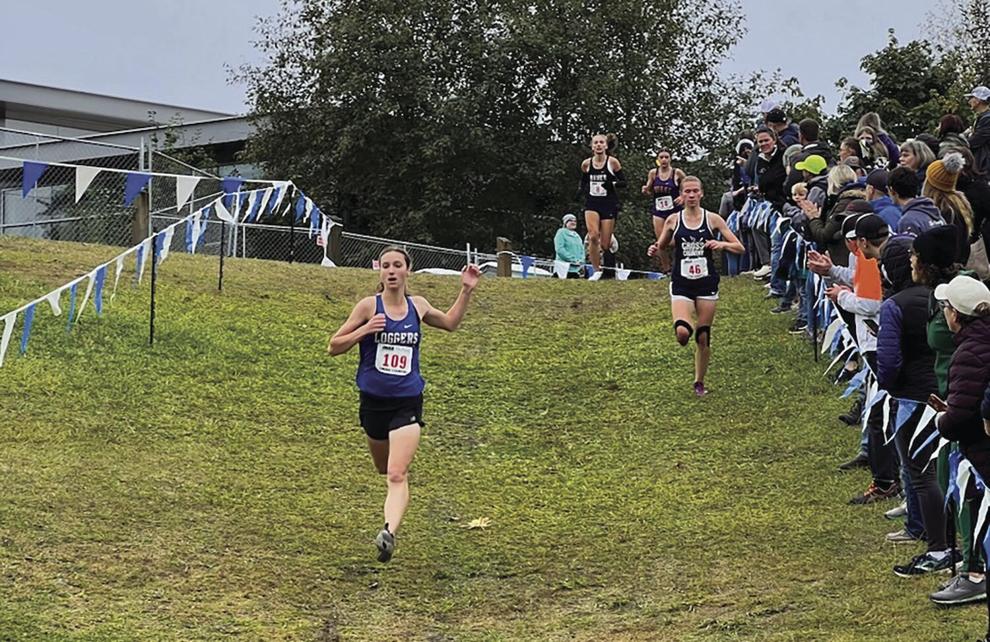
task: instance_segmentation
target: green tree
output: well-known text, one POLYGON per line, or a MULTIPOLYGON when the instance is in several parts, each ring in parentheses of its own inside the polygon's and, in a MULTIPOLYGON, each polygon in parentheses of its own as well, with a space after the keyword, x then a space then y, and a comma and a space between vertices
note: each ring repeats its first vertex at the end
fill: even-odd
POLYGON ((496 234, 509 235, 527 251, 547 254, 561 212, 578 207, 574 198, 580 160, 587 156, 590 135, 615 131, 621 142, 618 152, 630 179, 626 212, 641 212, 646 204, 635 195, 659 145, 670 148, 676 156, 698 158, 731 136, 740 108, 736 92, 718 77, 718 63, 741 34, 741 9, 731 0, 594 1, 554 0, 477 2, 468 0, 285 0, 280 16, 259 21, 257 45, 268 59, 262 65, 242 68, 239 77, 246 82, 257 132, 248 149, 271 175, 292 178, 350 229, 408 239, 460 246, 465 241, 490 247, 496 234))

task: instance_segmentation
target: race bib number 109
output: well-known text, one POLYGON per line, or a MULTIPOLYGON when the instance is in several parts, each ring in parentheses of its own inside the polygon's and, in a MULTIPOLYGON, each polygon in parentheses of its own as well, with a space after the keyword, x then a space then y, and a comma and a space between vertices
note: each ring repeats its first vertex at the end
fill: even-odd
POLYGON ((385 344, 378 344, 375 366, 378 371, 384 374, 400 376, 408 375, 411 372, 413 348, 406 346, 400 346, 385 344))

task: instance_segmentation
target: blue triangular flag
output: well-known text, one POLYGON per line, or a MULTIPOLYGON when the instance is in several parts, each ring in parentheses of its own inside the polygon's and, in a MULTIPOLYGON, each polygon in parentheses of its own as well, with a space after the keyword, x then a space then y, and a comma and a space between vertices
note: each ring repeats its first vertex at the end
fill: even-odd
POLYGON ((527 279, 530 269, 535 265, 535 259, 530 256, 520 256, 520 260, 522 269, 522 277, 527 279))
POLYGON ((959 451, 954 451, 949 453, 948 462, 948 483, 944 500, 947 507, 949 499, 956 499, 960 489, 957 484, 957 477, 958 469, 962 455, 959 451))
POLYGON ((262 196, 256 193, 254 196, 254 202, 249 211, 245 222, 251 223, 257 219, 261 206, 262 196))
POLYGON ((595 271, 594 267, 590 264, 585 264, 586 273, 588 278, 589 278, 595 275, 595 271))
POLYGON ((187 252, 192 253, 193 232, 193 228, 192 219, 186 221, 185 236, 185 247, 187 252))
POLYGON ((659 272, 648 272, 647 275, 647 279, 652 280, 659 280, 663 277, 662 276, 659 272))
POLYGON ((282 188, 280 187, 275 187, 270 199, 267 205, 267 211, 270 212, 274 211, 276 202, 277 202, 282 188))
POLYGON ((310 232, 314 232, 319 230, 320 226, 321 216, 321 212, 319 208, 314 206, 311 212, 310 217, 310 232))
POLYGON ((36 185, 49 166, 45 163, 30 161, 24 161, 23 166, 22 191, 22 197, 26 197, 36 185))
POLYGON ((164 248, 165 234, 164 232, 160 232, 154 236, 154 247, 153 254, 157 263, 159 261, 164 248))
POLYGON ((305 212, 305 197, 300 191, 300 195, 295 205, 296 223, 302 222, 305 212))
POLYGON ((94 304, 97 316, 101 316, 103 307, 103 299, 102 295, 106 276, 106 266, 101 266, 96 272, 95 276, 94 293, 94 304))
POLYGON ((134 200, 145 187, 151 179, 152 175, 148 173, 138 172, 128 172, 125 179, 124 200, 125 207, 130 206, 134 200))
POLYGON ((244 179, 237 177, 228 177, 221 180, 221 190, 223 191, 224 195, 222 202, 229 211, 232 201, 232 195, 239 190, 244 181, 244 179))
POLYGON ((67 318, 66 333, 71 330, 76 305, 77 291, 77 284, 75 283, 70 286, 70 303, 67 318))
POLYGON ((32 303, 25 309, 24 314, 23 330, 21 340, 20 351, 22 355, 26 353, 30 334, 32 328, 35 310, 35 304, 32 303))

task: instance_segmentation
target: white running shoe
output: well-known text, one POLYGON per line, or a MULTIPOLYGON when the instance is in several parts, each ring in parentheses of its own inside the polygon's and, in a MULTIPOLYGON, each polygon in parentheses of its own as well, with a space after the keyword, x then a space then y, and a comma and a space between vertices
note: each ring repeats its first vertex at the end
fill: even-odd
POLYGON ((753 279, 761 279, 769 275, 771 271, 771 267, 769 265, 765 265, 753 273, 753 279))

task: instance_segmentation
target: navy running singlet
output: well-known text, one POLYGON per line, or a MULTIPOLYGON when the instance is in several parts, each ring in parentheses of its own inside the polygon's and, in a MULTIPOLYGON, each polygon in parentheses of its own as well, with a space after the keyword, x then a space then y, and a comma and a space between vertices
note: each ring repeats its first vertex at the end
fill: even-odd
MULTIPOLYGON (((421 394, 426 385, 419 371, 419 351, 421 336, 421 326, 419 316, 411 298, 406 296, 408 312, 402 320, 394 320, 386 315, 386 324, 383 331, 364 337, 360 343, 360 361, 356 377, 358 389, 362 392, 380 397, 413 397, 421 394)), ((382 297, 379 293, 376 297, 376 314, 385 313, 382 297)))
POLYGON ((673 295, 691 298, 717 296, 719 282, 720 278, 714 263, 712 250, 705 247, 706 242, 718 239, 709 222, 709 213, 702 209, 703 217, 700 227, 690 229, 685 223, 683 212, 677 214, 678 220, 673 236, 674 248, 674 262, 671 277, 671 291, 673 295))
POLYGON ((615 177, 609 166, 609 158, 606 154, 604 167, 599 168, 595 167, 594 158, 589 159, 588 171, 586 172, 587 190, 585 196, 585 208, 599 213, 602 218, 615 218, 619 208, 619 201, 615 186, 615 177))
POLYGON ((665 218, 671 214, 681 211, 684 208, 674 202, 680 194, 676 179, 676 170, 672 169, 669 179, 661 179, 659 167, 655 174, 652 186, 653 197, 652 206, 653 215, 658 217, 665 218))

